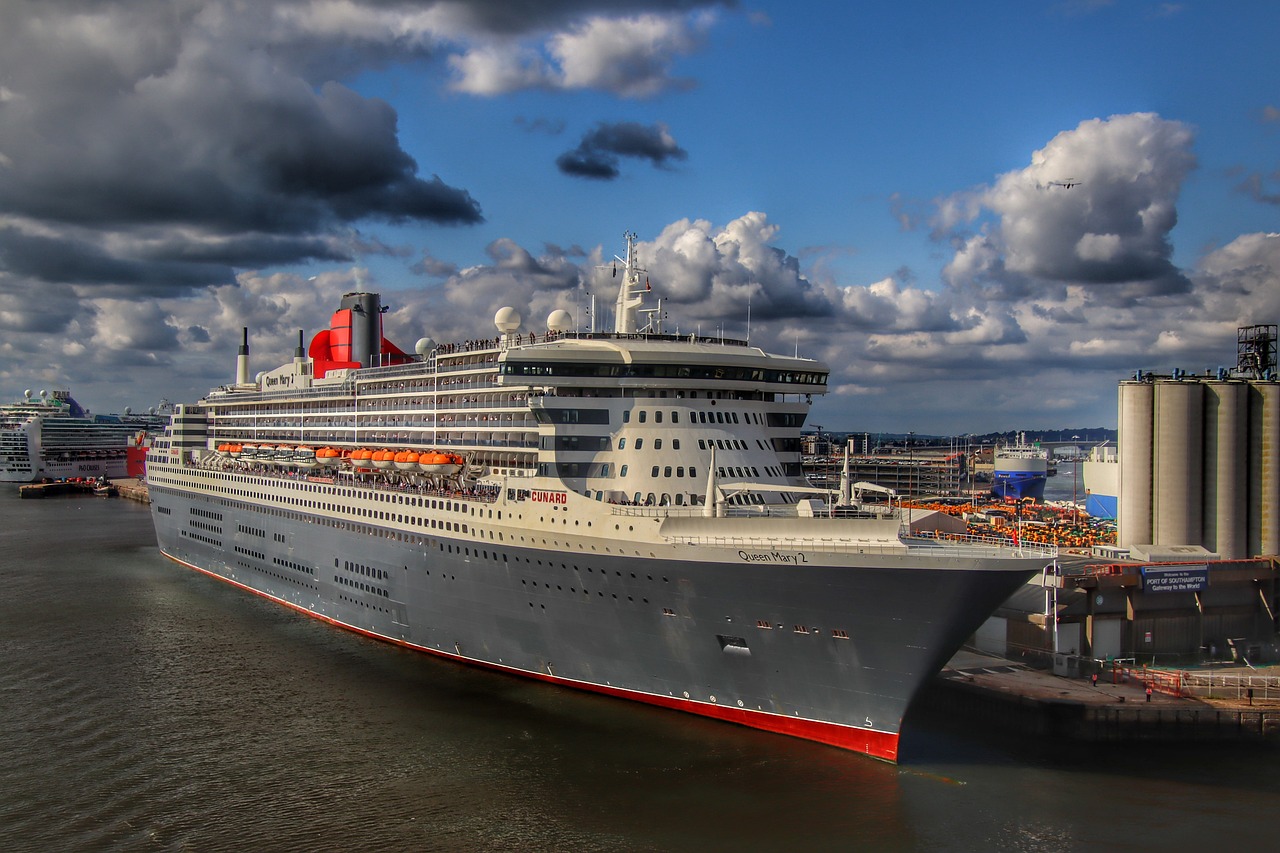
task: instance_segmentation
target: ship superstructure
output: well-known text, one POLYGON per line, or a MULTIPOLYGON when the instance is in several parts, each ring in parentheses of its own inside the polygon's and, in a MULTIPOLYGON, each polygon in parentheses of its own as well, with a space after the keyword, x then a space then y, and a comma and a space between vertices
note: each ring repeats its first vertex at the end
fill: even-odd
POLYGON ((98 477, 117 478, 126 475, 126 450, 130 441, 140 432, 162 428, 168 418, 143 415, 93 415, 83 409, 66 390, 42 391, 36 396, 28 389, 21 401, 0 407, 0 482, 30 482, 44 478, 98 477))
POLYGON ((249 382, 245 345, 234 382, 179 410, 147 459, 152 508, 161 550, 171 559, 331 623, 426 652, 517 674, 790 734, 896 761, 902 717, 912 697, 1006 596, 1055 558, 1051 550, 912 534, 894 505, 861 507, 843 482, 838 494, 815 492, 801 472, 800 433, 813 395, 825 393, 828 371, 820 361, 768 353, 741 340, 666 333, 642 306, 649 287, 629 233, 613 332, 578 332, 565 311, 552 312, 543 331, 523 332, 516 311, 498 310, 495 337, 451 345, 422 340, 410 356, 383 339, 378 294, 348 293, 330 324, 288 363, 249 382))

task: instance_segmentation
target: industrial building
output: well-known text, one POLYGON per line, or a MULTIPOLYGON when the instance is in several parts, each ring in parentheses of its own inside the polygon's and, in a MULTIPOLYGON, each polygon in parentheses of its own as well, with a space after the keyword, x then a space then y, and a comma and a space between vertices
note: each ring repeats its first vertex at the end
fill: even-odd
POLYGON ((1119 454, 1118 546, 1127 547, 1202 546, 1209 554, 1227 560, 1280 553, 1280 383, 1276 368, 1277 325, 1243 327, 1239 330, 1237 367, 1196 375, 1177 370, 1166 376, 1141 371, 1119 385, 1119 454))

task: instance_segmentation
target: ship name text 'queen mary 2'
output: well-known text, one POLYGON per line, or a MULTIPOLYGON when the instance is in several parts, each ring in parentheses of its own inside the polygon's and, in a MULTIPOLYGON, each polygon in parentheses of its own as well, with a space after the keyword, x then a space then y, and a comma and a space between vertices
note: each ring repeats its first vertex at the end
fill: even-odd
POLYGON ((613 332, 578 332, 565 311, 552 312, 545 331, 523 333, 515 310, 498 310, 494 338, 450 345, 422 341, 412 355, 383 338, 379 294, 347 293, 331 323, 288 363, 249 379, 247 334, 234 381, 179 409, 147 460, 158 546, 169 559, 335 625, 430 654, 519 675, 804 738, 896 761, 901 723, 912 697, 1007 596, 1056 557, 1052 550, 913 533, 895 503, 864 504, 846 476, 837 493, 808 486, 801 471, 800 434, 813 395, 826 392, 828 368, 817 361, 769 353, 736 339, 666 334, 642 305, 650 286, 638 263, 635 236, 628 233, 613 332))

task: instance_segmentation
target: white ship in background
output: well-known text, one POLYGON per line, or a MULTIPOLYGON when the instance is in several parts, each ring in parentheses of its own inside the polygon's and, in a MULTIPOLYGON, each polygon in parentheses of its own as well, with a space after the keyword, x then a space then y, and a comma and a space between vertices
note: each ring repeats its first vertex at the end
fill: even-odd
POLYGON ((28 389, 21 401, 0 407, 0 482, 26 483, 45 478, 56 479, 79 477, 96 478, 118 478, 126 476, 126 448, 138 433, 162 428, 168 418, 169 412, 136 416, 127 410, 124 415, 93 415, 82 408, 66 390, 42 391, 36 396, 28 389))
POLYGON ((525 677, 676 709, 896 760, 902 718, 912 698, 1002 601, 1055 558, 1054 550, 911 532, 895 505, 859 507, 846 477, 837 494, 814 490, 801 471, 800 435, 813 395, 825 393, 828 368, 813 360, 769 353, 737 339, 664 334, 656 312, 640 310, 649 288, 629 233, 613 332, 576 332, 566 311, 552 312, 544 331, 521 332, 521 318, 510 307, 497 311, 495 338, 439 345, 423 340, 410 356, 383 338, 379 295, 348 293, 330 322, 291 362, 250 379, 246 333, 235 381, 178 410, 147 458, 152 510, 161 552, 176 562, 334 625, 426 653, 525 677))

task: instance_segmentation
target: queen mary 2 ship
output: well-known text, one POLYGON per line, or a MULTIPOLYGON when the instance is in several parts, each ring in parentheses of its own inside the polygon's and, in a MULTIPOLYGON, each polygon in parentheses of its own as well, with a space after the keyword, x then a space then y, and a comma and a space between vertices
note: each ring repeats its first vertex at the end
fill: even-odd
POLYGON ((813 395, 826 391, 828 368, 814 360, 771 354, 739 340, 663 333, 655 312, 642 309, 649 288, 629 233, 613 332, 574 331, 566 311, 552 312, 545 331, 523 332, 512 308, 497 311, 495 338, 443 345, 421 340, 414 356, 383 339, 380 297, 366 292, 346 294, 330 325, 289 363, 249 379, 247 344, 241 347, 236 381, 177 411, 147 460, 152 510, 161 552, 174 561, 337 626, 456 661, 822 742, 896 762, 901 722, 912 697, 1005 598, 1056 557, 1051 550, 913 533, 894 503, 860 506, 846 477, 837 493, 816 493, 801 472, 800 433, 813 395))

